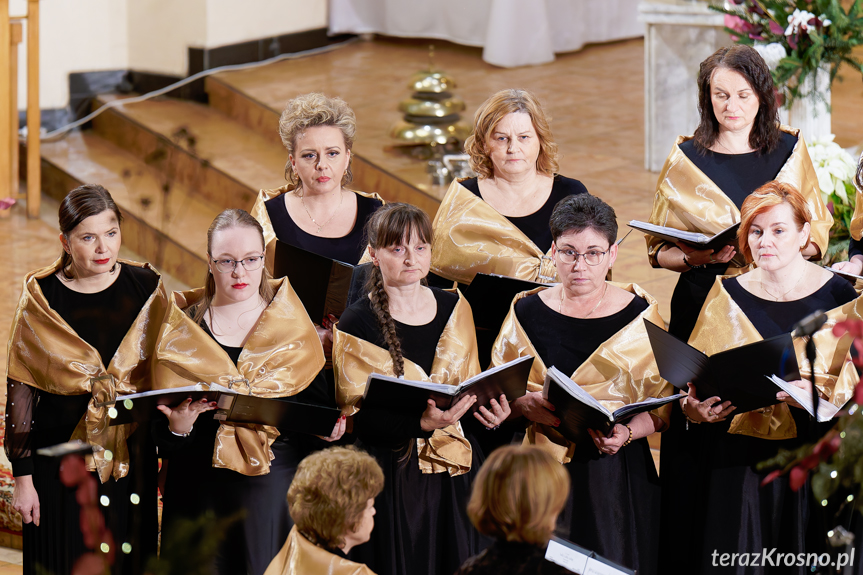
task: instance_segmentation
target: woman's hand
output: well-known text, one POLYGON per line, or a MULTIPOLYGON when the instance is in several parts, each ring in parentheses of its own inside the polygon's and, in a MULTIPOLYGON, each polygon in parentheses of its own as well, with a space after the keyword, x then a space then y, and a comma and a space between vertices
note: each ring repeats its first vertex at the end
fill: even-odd
POLYGON ((589 429, 588 431, 596 446, 601 453, 611 455, 616 454, 630 437, 630 430, 624 425, 620 424, 616 424, 613 428, 611 437, 607 437, 600 432, 589 429))
POLYGON ((726 263, 732 259, 736 253, 734 249, 731 245, 727 245, 717 252, 710 250, 697 250, 682 242, 675 244, 683 253, 688 263, 693 266, 715 263, 726 263))
POLYGON ((23 523, 28 524, 32 522, 38 527, 40 523, 40 504, 38 494, 33 484, 32 475, 14 477, 14 487, 12 499, 12 507, 21 514, 23 523))
POLYGON ((854 275, 861 275, 861 271, 863 271, 863 256, 856 255, 849 260, 851 261, 840 262, 833 264, 832 268, 838 271, 854 275))
POLYGON ((193 403, 191 398, 187 398, 180 405, 173 409, 164 405, 157 406, 157 409, 168 417, 169 430, 178 435, 183 435, 190 432, 196 420, 201 413, 215 409, 217 406, 217 402, 208 402, 203 398, 193 403))
POLYGON ((345 415, 341 415, 337 421, 335 425, 331 434, 327 437, 319 436, 318 437, 323 440, 329 442, 334 442, 339 440, 344 434, 346 430, 346 423, 347 419, 345 415))
POLYGON ((315 328, 322 345, 326 361, 332 361, 333 334, 332 329, 332 323, 327 322, 330 327, 324 327, 315 325, 315 328))
MULTIPOLYGON (((805 409, 787 393, 783 391, 779 391, 776 395, 776 399, 797 408, 805 409)), ((811 397, 812 391, 811 381, 806 380, 794 380, 787 383, 806 391, 807 397, 811 397)), ((829 399, 819 391, 819 397, 822 399, 829 399)))
POLYGON ((476 396, 468 395, 463 398, 448 410, 444 411, 437 408, 434 400, 429 398, 427 407, 423 413, 421 419, 421 429, 426 432, 444 428, 454 424, 467 412, 476 401, 476 396))
POLYGON ((542 392, 538 391, 536 392, 529 392, 513 401, 512 406, 512 412, 514 417, 523 416, 531 421, 549 426, 556 427, 560 425, 560 420, 552 413, 555 408, 550 402, 542 397, 542 392))
POLYGON ((737 408, 732 406, 730 401, 722 402, 720 398, 716 396, 709 398, 702 402, 697 399, 695 386, 691 382, 687 384, 689 388, 689 395, 682 400, 682 408, 686 416, 690 419, 699 423, 704 422, 714 423, 723 421, 737 408))
POLYGON ((484 406, 479 407, 478 411, 474 413, 474 417, 479 421, 487 428, 491 429, 495 428, 505 421, 511 415, 511 409, 507 400, 503 393, 497 401, 493 397, 490 401, 491 411, 484 406))

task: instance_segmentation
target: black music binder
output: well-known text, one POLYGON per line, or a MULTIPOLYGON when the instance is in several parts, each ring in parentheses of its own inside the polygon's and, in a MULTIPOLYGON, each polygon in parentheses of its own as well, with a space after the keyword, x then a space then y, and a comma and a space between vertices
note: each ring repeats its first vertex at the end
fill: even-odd
POLYGON ((696 232, 692 232, 664 226, 660 226, 636 220, 628 222, 629 227, 636 229, 646 234, 674 243, 682 242, 698 250, 704 250, 709 249, 715 251, 722 249, 726 245, 732 245, 737 246, 737 234, 739 227, 739 223, 733 225, 712 236, 696 232))

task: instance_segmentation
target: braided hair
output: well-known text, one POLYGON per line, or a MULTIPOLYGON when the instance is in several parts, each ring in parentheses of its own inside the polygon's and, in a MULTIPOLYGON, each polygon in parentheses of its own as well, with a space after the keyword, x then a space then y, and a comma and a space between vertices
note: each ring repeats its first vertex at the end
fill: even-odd
MULTIPOLYGON (((432 243, 432 229, 431 222, 427 214, 415 206, 404 203, 389 203, 378 209, 367 222, 365 232, 369 246, 376 250, 386 248, 410 240, 414 233, 425 243, 432 243)), ((373 311, 393 362, 394 374, 399 377, 404 375, 404 358, 400 341, 397 334, 395 324, 389 309, 389 303, 380 267, 373 266, 366 282, 365 288, 369 295, 373 311)))

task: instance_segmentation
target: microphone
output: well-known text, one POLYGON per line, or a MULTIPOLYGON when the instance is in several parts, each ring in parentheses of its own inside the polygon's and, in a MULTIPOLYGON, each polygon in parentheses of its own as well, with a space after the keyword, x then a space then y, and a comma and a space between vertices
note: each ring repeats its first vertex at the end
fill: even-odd
POLYGON ((812 336, 816 332, 827 322, 828 318, 823 310, 818 310, 804 318, 794 325, 792 332, 792 337, 812 336))

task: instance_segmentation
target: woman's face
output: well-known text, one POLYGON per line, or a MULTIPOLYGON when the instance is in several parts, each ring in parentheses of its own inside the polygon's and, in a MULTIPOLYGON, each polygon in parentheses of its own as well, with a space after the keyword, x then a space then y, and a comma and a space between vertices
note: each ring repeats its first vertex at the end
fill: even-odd
POLYGON ((540 142, 532 122, 530 115, 524 112, 513 112, 504 116, 492 132, 486 143, 487 152, 494 169, 494 177, 511 175, 516 176, 536 170, 536 165, 540 150, 540 142))
POLYGON ((209 268, 215 281, 214 305, 225 305, 242 302, 256 296, 259 292, 264 270, 262 263, 264 248, 260 233, 255 228, 244 226, 234 226, 213 233, 211 240, 209 268), (251 268, 258 266, 255 270, 247 270, 241 261, 251 268), (232 270, 232 261, 237 263, 232 270))
POLYGON ((552 244, 552 255, 562 284, 566 290, 576 296, 587 295, 602 287, 608 271, 615 261, 618 250, 617 244, 610 245, 606 237, 593 228, 589 228, 579 232, 572 231, 563 234, 552 244), (585 255, 589 258, 600 260, 597 265, 588 265, 585 255), (575 257, 579 258, 572 263, 566 263, 575 257))
POLYGON ((115 265, 121 244, 121 236, 119 223, 115 214, 112 210, 105 210, 97 214, 86 218, 67 235, 60 233, 60 240, 65 251, 71 255, 74 276, 79 279, 93 276, 111 271, 115 265))
POLYGON ((711 97, 714 114, 719 124, 721 134, 724 131, 749 134, 757 116, 760 104, 757 94, 745 77, 738 72, 727 68, 717 68, 712 74, 710 83, 711 97))
POLYGON ((408 240, 394 245, 376 249, 369 247, 370 254, 375 264, 379 266, 386 286, 391 287, 403 287, 418 283, 428 274, 430 266, 431 250, 430 244, 421 240, 415 229, 408 240))
POLYGON ((342 180, 349 163, 350 152, 347 148, 342 131, 336 126, 315 126, 307 129, 296 136, 294 144, 294 154, 289 157, 294 171, 302 183, 303 189, 311 193, 327 193, 340 189, 342 180))
POLYGON ((766 271, 777 271, 802 258, 801 246, 806 244, 810 231, 810 225, 806 222, 799 231, 793 217, 793 212, 789 204, 783 203, 773 207, 754 218, 747 237, 748 244, 755 264, 766 271))
POLYGON ((355 529, 349 532, 345 537, 346 543, 350 543, 352 547, 369 541, 372 532, 374 527, 374 517, 376 513, 374 505, 374 499, 368 499, 366 507, 355 529))

